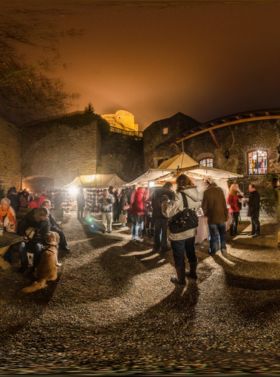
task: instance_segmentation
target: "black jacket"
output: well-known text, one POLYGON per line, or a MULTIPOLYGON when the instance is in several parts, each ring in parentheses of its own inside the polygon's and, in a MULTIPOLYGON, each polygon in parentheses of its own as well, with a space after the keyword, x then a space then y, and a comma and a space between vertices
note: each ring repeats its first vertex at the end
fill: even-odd
POLYGON ((38 209, 33 209, 28 213, 27 213, 19 223, 18 226, 18 234, 23 236, 25 235, 25 231, 29 228, 34 228, 35 232, 35 234, 32 240, 32 241, 44 243, 46 238, 47 233, 50 231, 50 223, 48 220, 44 221, 37 222, 34 217, 35 211, 38 209))
POLYGON ((172 191, 168 189, 164 188, 159 188, 155 190, 152 196, 152 214, 153 218, 161 218, 165 219, 166 218, 162 213, 162 207, 161 207, 164 196, 167 196, 169 200, 174 200, 175 198, 175 193, 172 191))
POLYGON ((260 196, 257 190, 249 193, 248 210, 248 216, 252 217, 255 216, 259 216, 260 206, 260 196))

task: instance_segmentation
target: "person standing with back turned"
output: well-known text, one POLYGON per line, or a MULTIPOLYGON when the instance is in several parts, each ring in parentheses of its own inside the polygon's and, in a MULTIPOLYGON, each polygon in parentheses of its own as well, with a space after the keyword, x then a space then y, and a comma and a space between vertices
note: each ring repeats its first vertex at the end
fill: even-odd
MULTIPOLYGON (((171 230, 169 236, 171 243, 177 276, 171 278, 171 282, 183 286, 186 284, 185 276, 193 279, 197 279, 196 269, 197 271, 197 259, 195 249, 195 240, 196 228, 192 228, 179 233, 172 233, 171 230), (186 274, 185 269, 185 256, 186 254, 190 267, 190 272, 186 274)), ((163 202, 162 207, 163 214, 169 219, 181 212, 186 208, 185 204, 185 200, 187 200, 188 208, 194 210, 198 209, 201 203, 200 194, 189 177, 182 173, 176 180, 177 186, 177 190, 174 201, 167 201, 163 202)))

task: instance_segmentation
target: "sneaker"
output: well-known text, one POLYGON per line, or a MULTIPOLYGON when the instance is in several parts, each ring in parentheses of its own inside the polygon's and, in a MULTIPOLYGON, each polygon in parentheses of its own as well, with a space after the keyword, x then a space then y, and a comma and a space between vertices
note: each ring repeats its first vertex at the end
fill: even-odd
POLYGON ((181 286, 185 286, 186 285, 186 281, 185 280, 179 281, 177 277, 174 276, 173 278, 172 276, 170 280, 173 284, 181 286))
POLYGON ((135 237, 135 241, 142 242, 144 241, 144 239, 139 237, 135 237))
POLYGON ((259 234, 253 234, 252 237, 253 238, 259 237, 261 235, 259 234))

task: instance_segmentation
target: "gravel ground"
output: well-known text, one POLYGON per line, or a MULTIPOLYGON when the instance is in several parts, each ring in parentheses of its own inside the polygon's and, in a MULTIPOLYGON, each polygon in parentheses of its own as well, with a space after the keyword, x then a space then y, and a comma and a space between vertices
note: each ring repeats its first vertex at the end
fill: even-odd
POLYGON ((27 278, 15 272, 0 272, 0 306, 1 310, 0 325, 1 340, 0 347, 0 373, 98 373, 105 374, 115 372, 165 372, 198 374, 221 373, 231 374, 254 373, 260 374, 280 373, 280 290, 262 291, 242 289, 228 286, 221 268, 203 250, 197 251, 200 260, 197 283, 191 282, 183 289, 175 289, 168 279, 174 270, 170 253, 165 259, 153 253, 149 242, 137 244, 130 242, 127 232, 116 231, 107 236, 87 234, 79 223, 73 217, 64 228, 71 245, 71 254, 62 259, 63 264, 58 282, 49 285, 47 289, 25 297, 20 291, 28 282, 27 278))

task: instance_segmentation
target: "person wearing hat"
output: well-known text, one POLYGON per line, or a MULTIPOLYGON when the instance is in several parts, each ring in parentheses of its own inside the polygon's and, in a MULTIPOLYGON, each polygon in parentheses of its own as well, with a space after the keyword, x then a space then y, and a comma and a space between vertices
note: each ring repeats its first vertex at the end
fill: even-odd
POLYGON ((228 216, 228 212, 224 193, 222 189, 215 183, 211 177, 207 177, 206 181, 207 187, 204 193, 202 203, 202 209, 204 214, 207 218, 210 238, 209 254, 215 254, 221 248, 222 253, 226 254, 226 223, 228 216))

